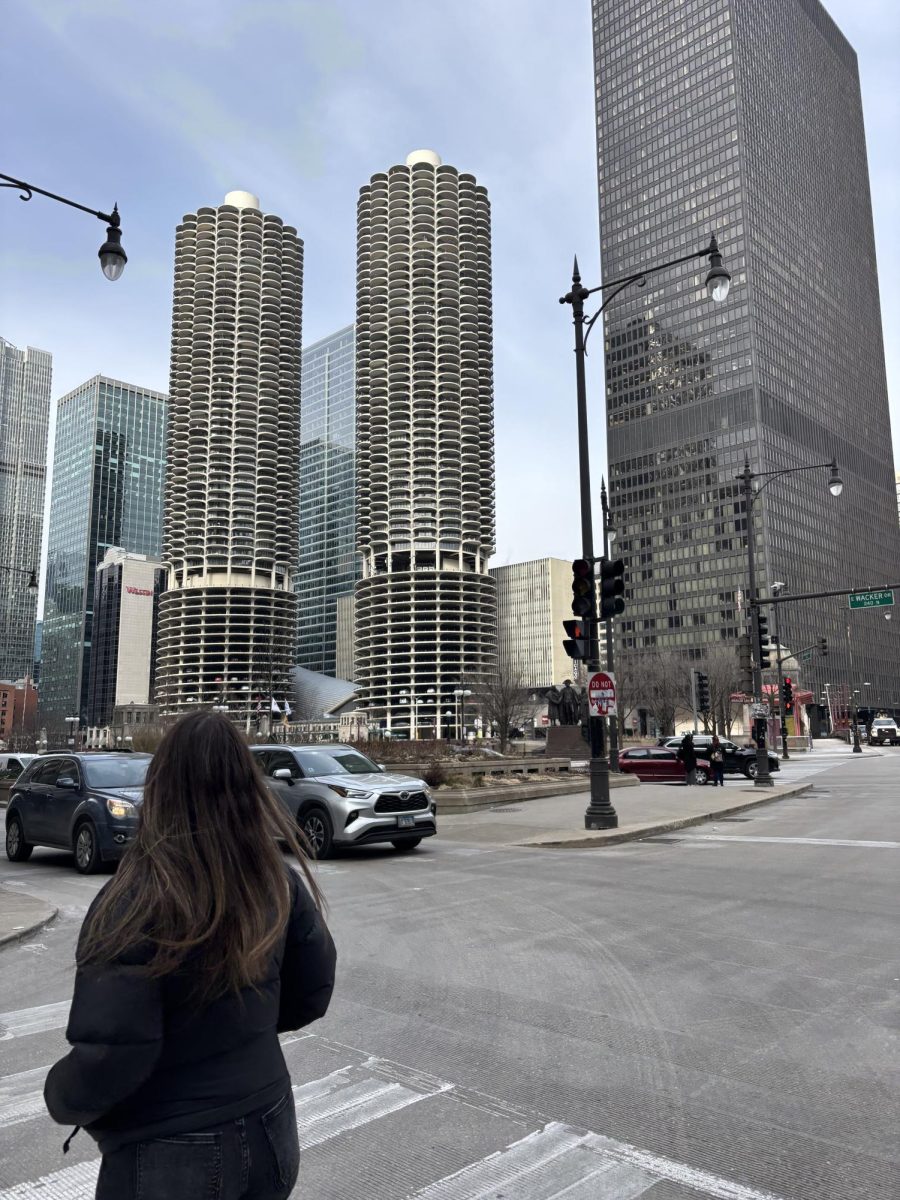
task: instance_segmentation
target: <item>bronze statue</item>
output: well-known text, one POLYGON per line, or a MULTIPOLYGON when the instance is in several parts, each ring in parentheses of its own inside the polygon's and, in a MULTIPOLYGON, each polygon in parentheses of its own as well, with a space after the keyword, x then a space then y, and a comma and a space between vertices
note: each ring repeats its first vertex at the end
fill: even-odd
POLYGON ((549 722, 551 726, 555 726, 561 723, 560 718, 560 706, 561 696, 560 689, 554 685, 549 688, 547 693, 548 715, 549 722))
POLYGON ((570 679, 566 679, 560 694, 560 700, 559 707, 561 724, 565 726, 577 726, 580 722, 580 713, 581 707, 580 698, 570 679))

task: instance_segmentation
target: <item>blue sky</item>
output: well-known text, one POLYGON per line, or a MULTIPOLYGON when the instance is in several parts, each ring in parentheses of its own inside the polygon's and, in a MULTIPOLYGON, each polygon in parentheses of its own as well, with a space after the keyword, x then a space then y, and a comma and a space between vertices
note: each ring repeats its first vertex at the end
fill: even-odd
MULTIPOLYGON (((11 192, 0 192, 0 334, 19 346, 34 345, 54 353, 54 399, 96 372, 167 390, 174 227, 185 212, 220 202, 228 189, 246 189, 299 230, 306 243, 304 341, 311 342, 354 318, 355 206, 359 188, 373 172, 401 161, 412 148, 429 147, 488 186, 493 208, 498 531, 496 563, 579 551, 571 325, 559 304, 576 251, 587 282, 599 280, 589 0, 333 0, 5 0, 0 64, 6 108, 0 170, 104 210, 119 201, 129 262, 123 279, 114 285, 102 278, 95 255, 104 233, 100 222, 38 197, 25 205, 11 192)), ((828 0, 827 7, 858 52, 864 99, 896 457, 900 460, 900 252, 900 163, 897 152, 900 7, 895 0, 828 0)), ((588 363, 596 486, 605 459, 601 358, 588 363)))

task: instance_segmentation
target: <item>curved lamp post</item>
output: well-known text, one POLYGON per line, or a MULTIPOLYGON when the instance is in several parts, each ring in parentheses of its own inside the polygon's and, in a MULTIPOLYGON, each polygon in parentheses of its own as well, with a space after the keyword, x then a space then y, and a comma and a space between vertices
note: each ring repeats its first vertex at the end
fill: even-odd
POLYGON ((10 574, 23 576, 27 576, 27 580, 26 589, 31 593, 36 593, 38 590, 38 581, 35 569, 26 569, 4 564, 0 564, 0 569, 10 574))
MULTIPOLYGON (((760 652, 759 611, 760 602, 757 590, 755 560, 755 542, 753 530, 753 506, 766 487, 780 477, 809 470, 829 469, 828 490, 833 497, 839 497, 844 487, 834 457, 830 462, 813 464, 773 471, 753 472, 747 458, 742 472, 735 478, 740 482, 745 505, 747 527, 746 533, 749 585, 750 629, 753 658, 753 690, 755 702, 762 704, 763 698, 760 652), (763 483, 754 489, 753 480, 764 479, 763 483)), ((769 770, 768 749, 764 739, 757 739, 757 769, 753 786, 768 787, 774 786, 769 770)))
POLYGON ((115 281, 119 279, 127 262, 127 256, 121 242, 121 221, 116 204, 110 214, 94 210, 64 197, 15 178, 0 174, 0 187, 18 190, 22 201, 30 201, 36 193, 89 214, 107 224, 107 238, 98 251, 102 272, 108 280, 115 281))
MULTIPOLYGON (((707 247, 666 262, 642 268, 630 274, 589 289, 582 286, 577 257, 574 262, 571 290, 558 302, 571 305, 575 330, 575 345, 582 557, 593 565, 597 561, 594 556, 585 370, 586 343, 594 324, 612 300, 631 285, 644 286, 646 278, 678 265, 706 257, 710 262, 705 284, 709 298, 717 303, 723 302, 729 294, 731 276, 724 266, 716 238, 712 236, 707 247), (597 292, 607 293, 596 313, 590 319, 585 316, 584 301, 597 292)), ((589 717, 591 754, 590 767, 590 801, 585 814, 585 829, 615 828, 618 824, 618 816, 610 801, 609 786, 609 764, 606 757, 604 718, 589 717)), ((589 632, 587 666, 588 676, 599 669, 598 619, 596 603, 596 588, 590 588, 591 610, 587 619, 589 632)))

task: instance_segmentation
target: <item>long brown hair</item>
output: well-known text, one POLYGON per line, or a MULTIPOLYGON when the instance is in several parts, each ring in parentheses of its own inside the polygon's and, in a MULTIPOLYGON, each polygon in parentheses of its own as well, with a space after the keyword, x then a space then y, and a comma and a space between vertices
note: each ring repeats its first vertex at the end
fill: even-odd
POLYGON ((79 945, 78 963, 110 962, 143 944, 152 946, 147 970, 155 978, 173 973, 190 954, 194 997, 205 1002, 259 982, 285 927, 291 902, 289 879, 277 839, 282 839, 295 854, 315 903, 322 908, 322 896, 309 867, 297 828, 269 790, 250 751, 234 725, 221 714, 205 711, 186 715, 166 733, 148 769, 136 837, 94 911, 79 945))

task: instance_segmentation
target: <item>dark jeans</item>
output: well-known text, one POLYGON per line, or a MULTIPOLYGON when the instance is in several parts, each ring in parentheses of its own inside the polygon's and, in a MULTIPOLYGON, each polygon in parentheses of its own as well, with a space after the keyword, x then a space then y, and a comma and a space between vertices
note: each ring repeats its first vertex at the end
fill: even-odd
POLYGON ((293 1097, 290 1090, 276 1105, 207 1130, 167 1136, 128 1145, 102 1158, 95 1200, 288 1200, 298 1175, 300 1154, 293 1097))
POLYGON ((724 764, 712 762, 711 765, 712 778, 713 786, 724 786, 724 764))

